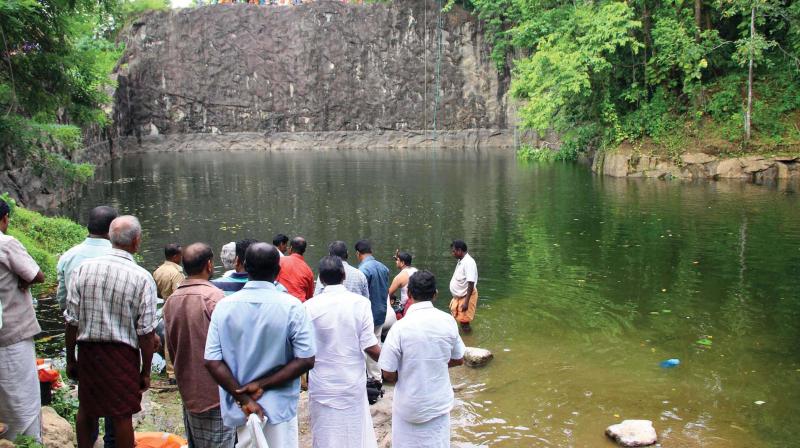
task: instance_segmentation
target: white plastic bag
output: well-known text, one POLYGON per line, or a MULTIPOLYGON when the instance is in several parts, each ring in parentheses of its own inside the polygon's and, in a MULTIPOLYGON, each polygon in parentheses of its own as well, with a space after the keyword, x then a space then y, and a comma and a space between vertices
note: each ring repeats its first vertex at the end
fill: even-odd
MULTIPOLYGON (((254 413, 249 415, 246 426, 250 436, 250 442, 246 448, 269 448, 263 430, 263 423, 257 414, 254 413)), ((238 444, 236 448, 240 448, 238 444)))

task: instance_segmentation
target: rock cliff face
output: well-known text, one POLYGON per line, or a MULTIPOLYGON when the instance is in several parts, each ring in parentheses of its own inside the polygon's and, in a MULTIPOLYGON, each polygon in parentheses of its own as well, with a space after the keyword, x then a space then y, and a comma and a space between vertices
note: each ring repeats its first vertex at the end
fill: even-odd
POLYGON ((267 139, 287 133, 306 135, 335 131, 355 135, 365 132, 396 132, 399 139, 409 131, 433 129, 456 131, 471 129, 503 130, 507 128, 505 98, 508 79, 497 71, 489 56, 490 49, 481 34, 479 21, 457 7, 444 16, 441 63, 437 64, 437 2, 403 0, 384 4, 356 5, 326 0, 295 6, 215 5, 147 14, 132 24, 126 39, 127 49, 118 71, 118 87, 115 97, 115 122, 120 136, 141 141, 164 139, 164 135, 256 133, 267 139), (440 84, 438 99, 436 93, 437 70, 440 84))

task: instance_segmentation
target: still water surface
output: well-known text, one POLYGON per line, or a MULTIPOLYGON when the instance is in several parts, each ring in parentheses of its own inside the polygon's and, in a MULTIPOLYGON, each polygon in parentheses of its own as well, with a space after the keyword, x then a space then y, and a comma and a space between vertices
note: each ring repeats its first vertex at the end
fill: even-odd
POLYGON ((585 166, 520 164, 509 152, 445 152, 407 151, 153 154, 129 157, 98 170, 98 181, 64 212, 85 223, 84 213, 95 204, 108 203, 140 217, 144 228, 144 265, 152 271, 160 262, 164 243, 206 241, 217 249, 227 242, 248 236, 270 241, 275 232, 305 236, 312 245, 306 256, 313 268, 329 241, 371 238, 378 258, 396 272, 390 258, 396 247, 414 253, 416 266, 432 270, 439 278, 440 308, 446 308, 449 277, 455 264, 447 249, 452 238, 464 238, 478 264, 480 300, 474 331, 464 342, 492 350, 497 357, 486 369, 453 369, 459 404, 453 414, 456 446, 613 447, 602 434, 606 426, 624 419, 653 419, 664 447, 742 447, 795 445, 800 418, 800 200, 799 194, 735 182, 692 183, 596 178, 585 166), (659 361, 678 357, 682 363, 674 369, 661 369, 659 361))

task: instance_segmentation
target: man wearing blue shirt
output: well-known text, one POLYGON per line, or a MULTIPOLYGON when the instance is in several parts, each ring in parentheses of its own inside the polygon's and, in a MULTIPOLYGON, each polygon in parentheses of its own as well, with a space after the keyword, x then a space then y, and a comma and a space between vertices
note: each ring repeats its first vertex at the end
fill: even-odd
MULTIPOLYGON (((373 257, 371 245, 368 240, 360 240, 355 245, 357 256, 360 263, 358 269, 365 274, 367 280, 374 326, 375 335, 379 342, 381 338, 382 328, 385 321, 388 301, 389 279, 389 269, 373 257)), ((377 363, 366 355, 367 375, 369 382, 381 382, 381 370, 377 363)))
POLYGON ((244 266, 250 278, 240 291, 233 294, 218 303, 211 318, 204 357, 206 366, 220 388, 221 413, 225 426, 237 428, 238 443, 249 447, 250 434, 245 425, 248 416, 253 413, 261 417, 264 435, 271 448, 298 447, 297 407, 299 396, 299 377, 313 367, 316 351, 312 324, 302 303, 288 294, 278 291, 273 283, 280 269, 278 250, 274 246, 264 243, 254 243, 246 250, 244 266))

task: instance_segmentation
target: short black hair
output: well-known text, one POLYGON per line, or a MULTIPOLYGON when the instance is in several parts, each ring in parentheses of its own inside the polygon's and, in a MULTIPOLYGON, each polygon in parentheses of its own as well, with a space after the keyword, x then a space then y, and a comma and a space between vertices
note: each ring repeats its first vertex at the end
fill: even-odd
POLYGON ((182 246, 176 243, 168 243, 164 248, 164 254, 166 259, 169 259, 181 254, 182 246))
POLYGON ((305 253, 307 247, 307 243, 304 238, 297 236, 299 237, 295 237, 291 240, 291 244, 292 253, 296 253, 302 255, 305 253))
POLYGON ((281 233, 279 233, 274 236, 273 241, 272 241, 274 246, 278 246, 282 244, 288 244, 289 240, 288 236, 285 235, 281 233))
POLYGON ((87 226, 89 233, 93 235, 107 235, 109 232, 110 225, 113 220, 119 216, 117 210, 109 206, 97 206, 90 211, 87 226))
POLYGON ((256 242, 249 245, 245 254, 245 268, 251 280, 274 281, 280 270, 280 258, 278 249, 272 245, 261 242, 256 242))
POLYGON ((360 253, 365 254, 371 254, 372 250, 371 245, 369 241, 365 239, 363 239, 358 241, 355 245, 355 250, 360 253))
POLYGON ((461 250, 465 252, 467 251, 467 244, 462 240, 461 240, 455 239, 457 240, 453 240, 450 246, 453 249, 461 250))
POLYGON ((318 268, 320 280, 326 285, 336 285, 342 283, 345 277, 345 273, 344 266, 340 257, 336 256, 325 256, 320 260, 318 268))
POLYGON ((431 301, 434 297, 437 291, 435 277, 429 270, 423 270, 412 274, 409 280, 408 289, 415 302, 426 301, 431 301))
POLYGON ((182 262, 184 270, 186 275, 196 275, 200 273, 207 264, 209 260, 212 260, 214 255, 211 246, 205 243, 200 242, 191 244, 184 250, 182 262))
POLYGON ((244 264, 245 256, 246 252, 250 245, 260 242, 258 240, 252 239, 243 239, 235 242, 236 246, 235 250, 236 256, 244 264))
POLYGON ((412 256, 410 253, 403 251, 404 252, 399 252, 395 257, 395 258, 400 260, 401 261, 407 266, 411 266, 412 262, 412 256))
POLYGON ((10 212, 10 208, 9 206, 4 200, 0 199, 0 219, 2 219, 6 217, 10 212))
POLYGON ((330 256, 337 256, 343 260, 347 260, 348 256, 347 246, 345 242, 340 240, 338 240, 331 243, 328 248, 330 256))

